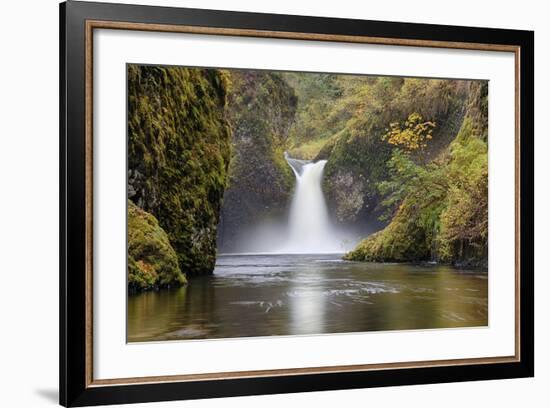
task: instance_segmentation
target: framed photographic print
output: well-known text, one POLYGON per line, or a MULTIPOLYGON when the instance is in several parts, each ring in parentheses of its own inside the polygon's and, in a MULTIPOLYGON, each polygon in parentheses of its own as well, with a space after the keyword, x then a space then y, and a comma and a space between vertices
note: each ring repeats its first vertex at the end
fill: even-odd
POLYGON ((525 31, 217 11, 68 1, 60 6, 60 144, 61 221, 60 266, 60 404, 79 406, 534 376, 533 279, 533 155, 534 33, 525 31))

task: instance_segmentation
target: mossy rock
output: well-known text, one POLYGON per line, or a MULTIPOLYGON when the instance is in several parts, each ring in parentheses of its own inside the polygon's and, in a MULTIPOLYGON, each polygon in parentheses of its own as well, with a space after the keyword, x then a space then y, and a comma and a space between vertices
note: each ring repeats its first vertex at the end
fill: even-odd
POLYGON ((215 266, 216 250, 216 232, 222 200, 228 177, 228 169, 231 152, 231 131, 226 118, 226 97, 228 84, 226 76, 220 70, 196 68, 128 65, 128 196, 137 205, 155 216, 161 227, 165 230, 178 258, 179 269, 188 275, 211 274, 215 266))
POLYGON ((402 206, 395 217, 385 229, 373 234, 359 243, 356 248, 345 255, 345 260, 380 262, 404 262, 429 260, 430 256, 430 247, 428 238, 425 230, 416 217, 412 217, 410 207, 402 206))
POLYGON ((389 78, 381 77, 362 84, 367 97, 361 100, 362 109, 357 111, 346 123, 344 128, 327 143, 319 153, 318 158, 328 159, 325 171, 324 187, 329 206, 339 222, 353 225, 361 221, 376 219, 379 215, 379 205, 382 198, 378 190, 378 184, 388 178, 386 163, 392 156, 393 146, 382 139, 392 122, 399 122, 407 118, 412 112, 418 112, 423 117, 436 123, 433 138, 428 146, 416 157, 416 161, 429 161, 439 156, 453 140, 460 128, 464 115, 468 92, 469 81, 452 81, 410 78, 389 78))
POLYGON ((408 192, 400 201, 388 225, 383 229, 361 241, 354 250, 345 255, 345 259, 356 261, 391 262, 414 262, 431 260, 450 264, 466 266, 487 267, 488 241, 488 168, 487 145, 487 87, 485 82, 471 82, 469 86, 469 97, 464 103, 465 114, 452 142, 445 147, 438 159, 426 164, 412 163, 412 159, 408 159, 409 166, 419 169, 408 186, 405 182, 398 188, 408 192))
POLYGON ((128 200, 128 286, 131 291, 141 291, 161 287, 180 286, 186 283, 186 277, 180 270, 176 253, 169 241, 168 235, 160 226, 156 218, 138 207, 132 202, 128 200))
POLYGON ((262 71, 242 70, 227 71, 231 84, 228 100, 228 116, 233 132, 233 145, 231 162, 229 172, 229 184, 225 193, 218 238, 219 248, 223 251, 241 250, 235 245, 248 236, 249 230, 268 220, 284 217, 294 183, 294 175, 283 157, 288 144, 289 131, 294 120, 297 100, 293 90, 279 73, 262 71))

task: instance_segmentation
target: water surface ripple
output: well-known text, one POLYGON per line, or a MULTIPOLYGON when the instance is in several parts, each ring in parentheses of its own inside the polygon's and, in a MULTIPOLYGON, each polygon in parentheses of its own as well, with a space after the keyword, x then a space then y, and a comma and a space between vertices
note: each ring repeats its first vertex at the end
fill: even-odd
POLYGON ((286 335, 299 335, 372 331, 487 326, 487 274, 483 272, 462 270, 440 265, 389 264, 345 262, 340 259, 340 255, 321 254, 307 255, 248 255, 219 255, 214 275, 205 277, 191 278, 188 287, 130 295, 128 301, 128 341, 146 341, 286 335))

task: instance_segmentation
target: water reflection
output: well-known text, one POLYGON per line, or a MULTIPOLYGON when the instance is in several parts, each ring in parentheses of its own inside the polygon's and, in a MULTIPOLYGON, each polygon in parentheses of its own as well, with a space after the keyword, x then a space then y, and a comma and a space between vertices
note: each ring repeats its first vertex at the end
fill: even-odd
POLYGON ((464 271, 437 265, 376 264, 344 262, 334 255, 234 255, 219 257, 214 275, 192 279, 187 287, 130 296, 128 300, 128 341, 217 338, 327 333, 482 326, 487 325, 487 273, 464 271))
POLYGON ((295 274, 296 278, 290 281, 291 290, 285 293, 289 300, 289 304, 291 312, 290 329, 290 333, 295 334, 323 333, 324 329, 325 314, 324 283, 327 278, 324 269, 320 268, 314 263, 304 263, 295 274))

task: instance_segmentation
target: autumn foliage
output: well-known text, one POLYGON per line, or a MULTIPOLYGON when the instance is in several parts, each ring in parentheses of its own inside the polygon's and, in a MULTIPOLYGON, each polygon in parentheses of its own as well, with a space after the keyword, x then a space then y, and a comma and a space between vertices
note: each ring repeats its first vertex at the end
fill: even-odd
POLYGON ((407 151, 415 151, 419 149, 422 150, 427 147, 428 143, 432 138, 432 133, 437 124, 431 121, 425 121, 419 113, 415 112, 410 114, 406 121, 403 124, 399 122, 392 122, 389 128, 382 139, 386 141, 391 145, 402 148, 407 151))

